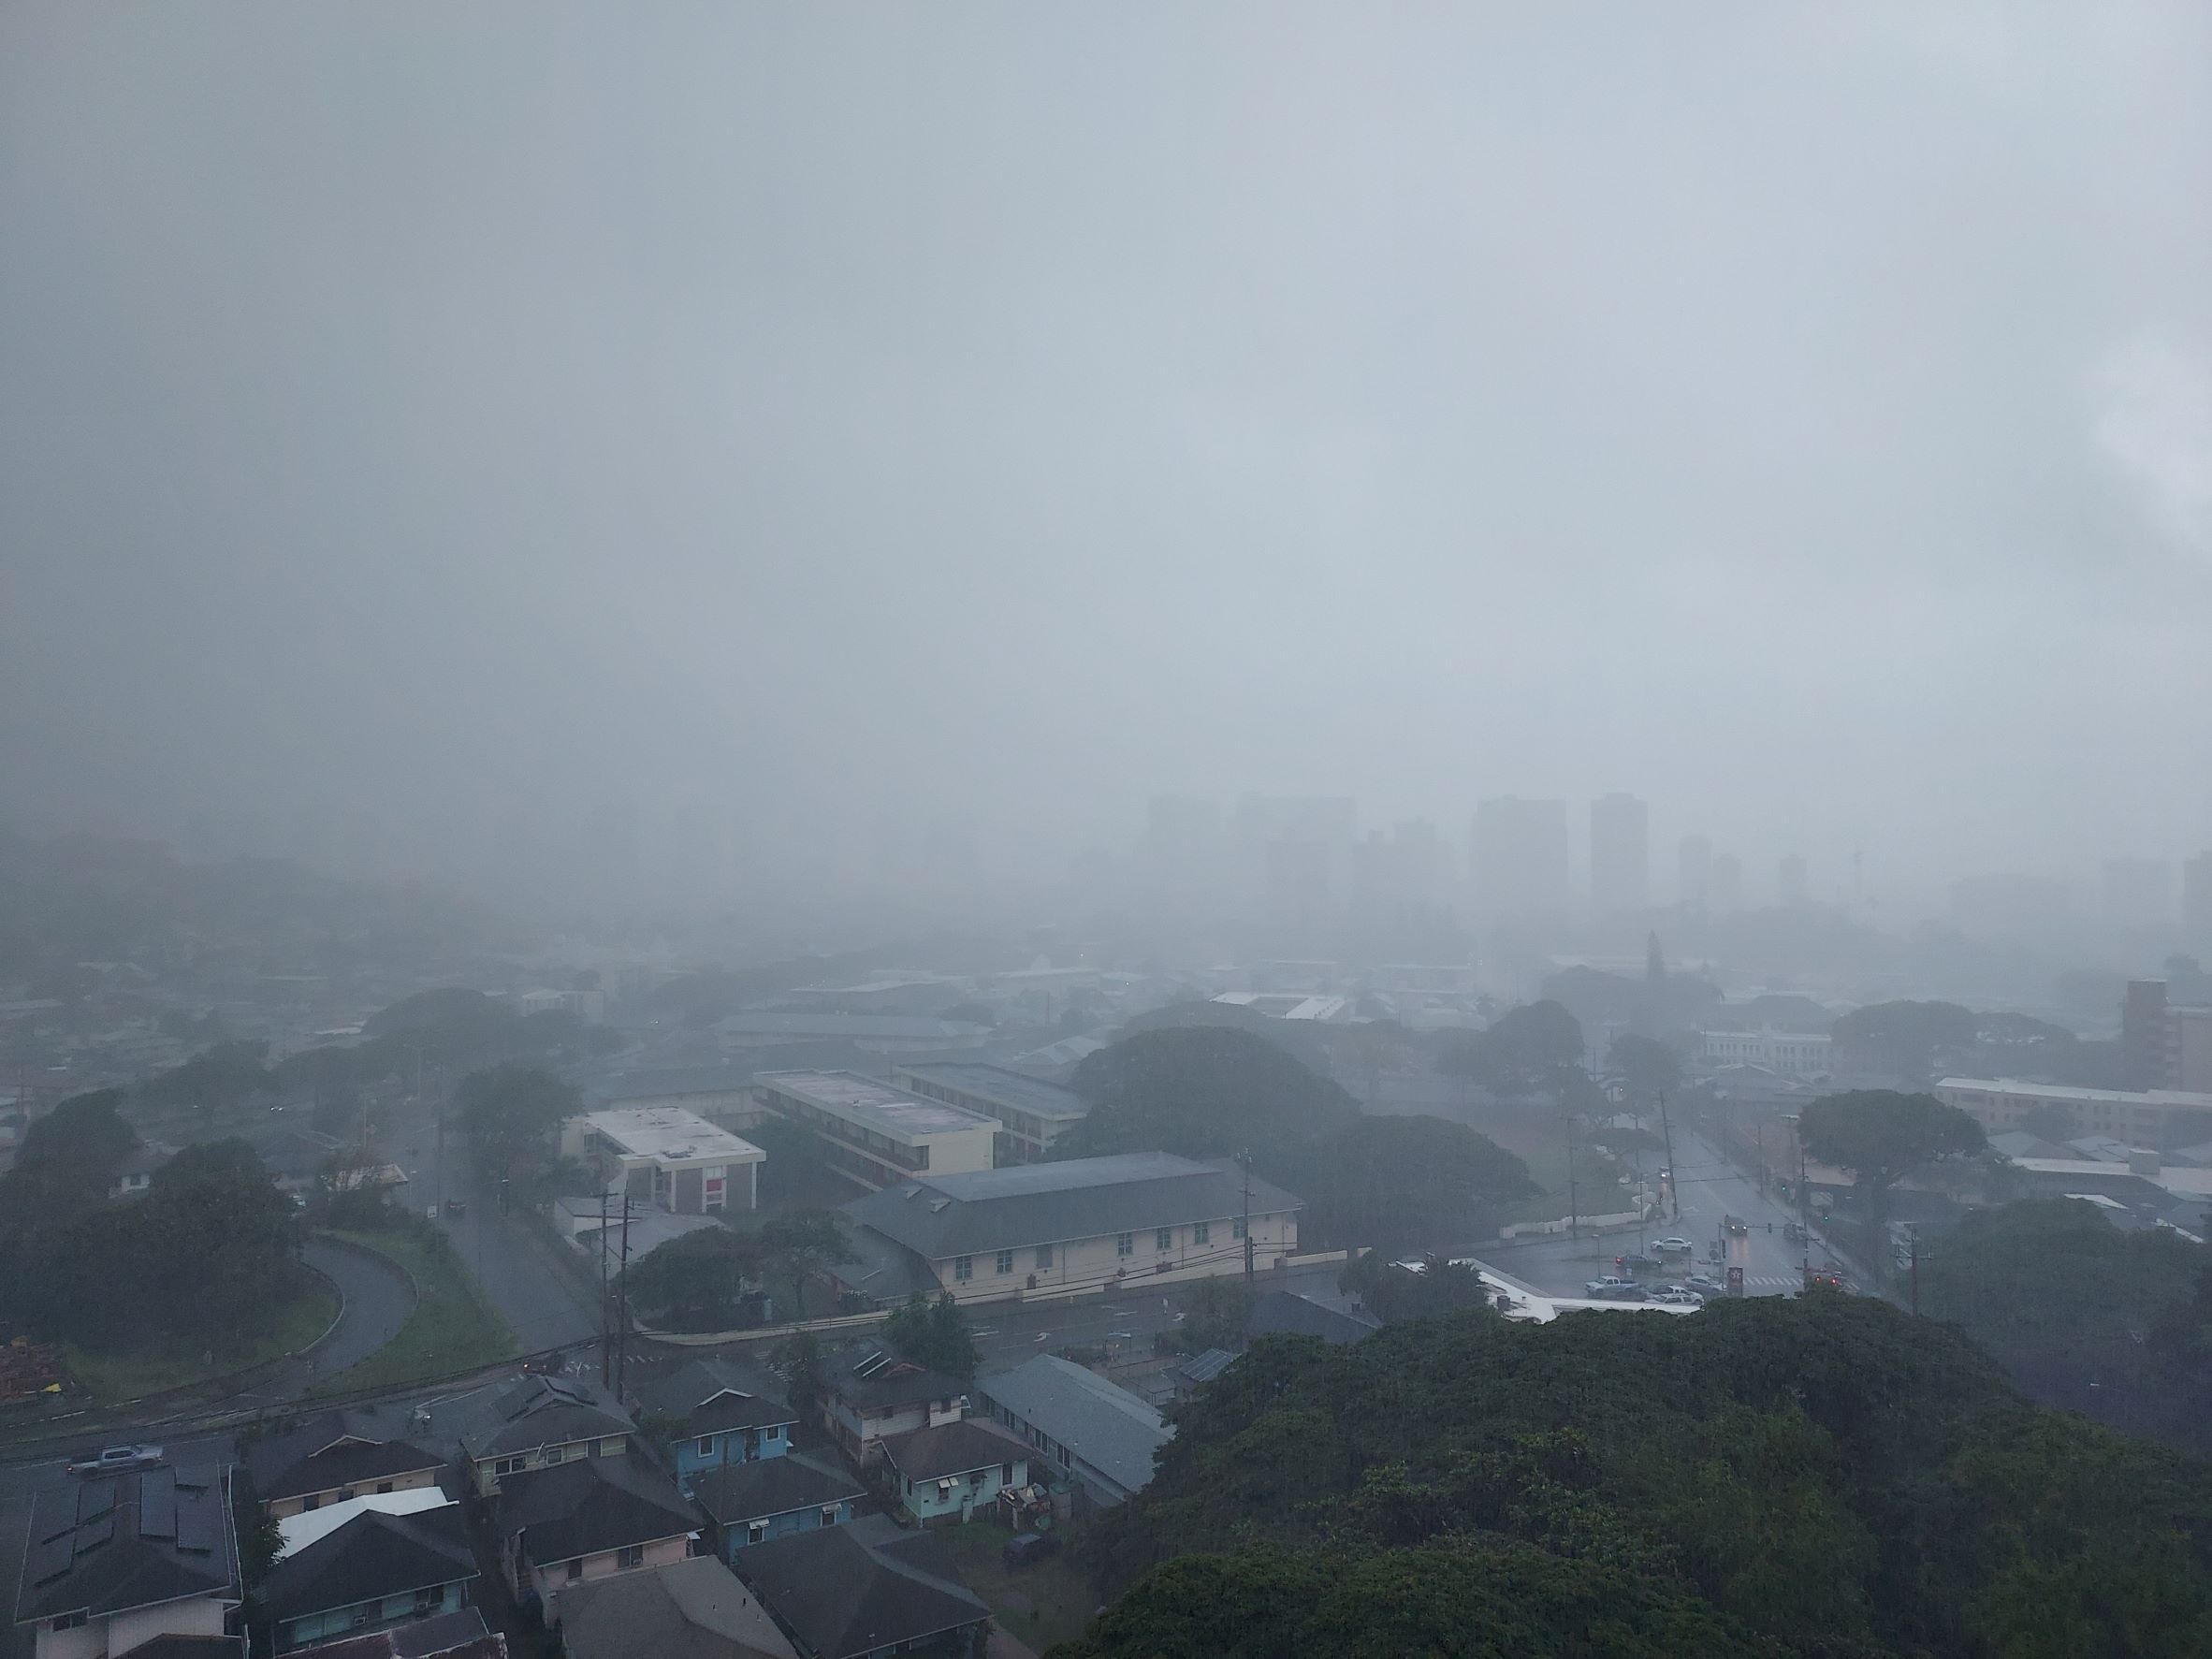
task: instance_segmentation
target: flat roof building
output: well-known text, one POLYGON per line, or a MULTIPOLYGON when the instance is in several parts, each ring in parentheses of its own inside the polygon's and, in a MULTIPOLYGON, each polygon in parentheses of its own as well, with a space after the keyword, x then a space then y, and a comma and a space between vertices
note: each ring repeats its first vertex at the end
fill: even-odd
POLYGON ((932 1175, 992 1170, 998 1122, 990 1115, 937 1100, 924 1099, 861 1074, 848 1071, 796 1070, 762 1073, 753 1084, 761 1108, 811 1130, 823 1144, 825 1160, 838 1171, 873 1188, 926 1172, 932 1175))
POLYGON ((2212 1094, 2176 1090, 2120 1091, 2001 1080, 1946 1077, 1932 1091, 1938 1099, 1972 1115, 1987 1134, 2023 1128, 2025 1119, 2038 1109, 2056 1105, 2068 1110, 2082 1135, 2110 1135, 2133 1146, 2162 1147, 2174 1119, 2184 1113, 2212 1113, 2212 1094))
MULTIPOLYGON (((1142 1282, 1178 1280, 1243 1272, 1244 1259, 1244 1176, 1230 1164, 1202 1162, 1157 1152, 1033 1164, 961 1174, 913 1176, 843 1207, 854 1228, 857 1262, 838 1272, 847 1288, 879 1295, 933 1285, 964 1302, 1076 1294, 1142 1282), (883 1265, 886 1255, 905 1261, 909 1279, 897 1284, 883 1265)), ((1271 1268, 1296 1250, 1299 1199, 1255 1178, 1250 1183, 1250 1230, 1257 1267, 1271 1268)))
POLYGON ((895 1068, 894 1081, 913 1094, 994 1118, 1000 1127, 995 1141, 995 1163, 999 1166, 1043 1161, 1056 1137, 1085 1118, 1090 1107, 1070 1089, 1018 1072, 981 1063, 923 1062, 895 1068))
POLYGON ((656 1106, 589 1113, 563 1125, 561 1153, 599 1167, 607 1190, 648 1201, 671 1213, 691 1215, 757 1207, 757 1171, 767 1156, 760 1147, 685 1109, 656 1106))

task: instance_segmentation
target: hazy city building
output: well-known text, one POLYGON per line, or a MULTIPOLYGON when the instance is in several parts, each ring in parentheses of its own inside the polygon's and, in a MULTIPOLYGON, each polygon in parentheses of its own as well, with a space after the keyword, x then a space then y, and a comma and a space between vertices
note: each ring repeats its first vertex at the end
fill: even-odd
POLYGON ((1686 907, 1702 908, 1709 902, 1712 851, 1709 838, 1701 835, 1691 835, 1681 839, 1678 852, 1677 902, 1686 907))
POLYGON ((1590 808, 1590 864, 1593 913, 1602 916, 1644 910, 1650 901, 1648 808, 1644 800, 1618 792, 1594 801, 1590 808))
POLYGON ((1807 862, 1799 855, 1792 853, 1783 856, 1777 865, 1777 892, 1779 903, 1785 909, 1802 909, 1810 900, 1807 862))
POLYGON ((2101 872, 2103 913, 2108 921, 2124 926, 2150 926, 2167 924, 2174 920, 2173 867, 2168 861, 2139 857, 2117 857, 2104 860, 2101 872))
POLYGON ((1713 909, 1724 910, 1739 908, 1743 898, 1743 874, 1741 861, 1734 853, 1721 852, 1712 857, 1710 873, 1709 902, 1713 909))
POLYGON ((2185 938, 2192 948, 2212 953, 2212 851, 2199 852, 2185 863, 2182 879, 2182 922, 2185 938))
POLYGON ((1567 911, 1570 883, 1568 835, 1564 802, 1502 796, 1479 803, 1472 822, 1470 879, 1476 913, 1490 921, 1538 921, 1561 919, 1567 911))

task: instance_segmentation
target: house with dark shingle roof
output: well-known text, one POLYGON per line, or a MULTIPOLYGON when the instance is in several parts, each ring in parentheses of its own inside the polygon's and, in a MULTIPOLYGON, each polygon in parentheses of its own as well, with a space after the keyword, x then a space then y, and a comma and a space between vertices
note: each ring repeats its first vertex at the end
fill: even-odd
POLYGON ((478 1572, 458 1504, 451 1503, 401 1515, 370 1509, 276 1562, 259 1594, 270 1611, 279 1653, 335 1637, 459 1611, 469 1601, 478 1572))
POLYGON ((125 1477, 82 1480, 38 1493, 34 1501, 15 1611, 17 1624, 32 1626, 36 1659, 129 1652, 159 1638, 175 1637, 217 1644, 229 1637, 228 1627, 242 1596, 237 1542, 230 1516, 226 1472, 212 1465, 153 1468, 125 1477))
POLYGON ((641 1419, 650 1415, 676 1422, 678 1431, 665 1448, 680 1484, 690 1490, 694 1475, 728 1464, 782 1457, 789 1449, 799 1414, 790 1405, 778 1378, 735 1361, 704 1357, 640 1375, 631 1389, 631 1404, 641 1419))
POLYGON ((241 1463, 253 1495, 271 1518, 282 1519, 365 1493, 416 1490, 435 1485, 444 1460, 440 1454, 407 1441, 389 1437, 373 1418, 359 1412, 334 1411, 322 1414, 286 1432, 251 1442, 241 1448, 241 1463))
POLYGON ((990 1610, 965 1584, 947 1552, 934 1534, 904 1531, 888 1516, 871 1515, 847 1525, 795 1534, 740 1551, 734 1565, 738 1578, 751 1588, 804 1659, 858 1659, 938 1637, 953 1637, 977 1649, 990 1610))
POLYGON ((910 1518, 924 1524, 965 1521, 997 1507, 999 1491, 1027 1485, 1029 1448, 1006 1431, 982 1420, 967 1419, 885 1438, 881 1446, 901 1508, 910 1518))
POLYGON ((493 1529, 517 1598, 536 1597, 549 1618, 560 1590, 570 1584, 686 1559, 692 1538, 706 1528, 705 1515, 661 1473, 640 1457, 592 1458, 507 1477, 490 1506, 493 1529))
POLYGON ((313 1659, 509 1659, 505 1637, 489 1630, 479 1608, 471 1608, 326 1643, 313 1649, 313 1659))
POLYGON ((497 1493, 507 1476, 582 1460, 621 1457, 627 1452, 633 1424, 616 1401, 581 1380, 526 1375, 510 1384, 448 1404, 447 1415, 460 1421, 456 1436, 477 1492, 487 1496, 497 1493))
POLYGON ((702 1555, 660 1567, 579 1584, 563 1593, 556 1631, 565 1659, 796 1659, 796 1651, 754 1594, 719 1560, 702 1555))
MULTIPOLYGON (((910 1263, 904 1279, 968 1302, 1063 1296, 1244 1271, 1246 1178, 1230 1161, 1193 1160, 1159 1151, 1019 1165, 945 1175, 910 1174, 843 1207, 866 1281, 847 1266, 837 1271, 842 1288, 880 1298, 896 1275, 886 1271, 877 1241, 896 1248, 910 1263)), ((1256 1265, 1270 1269, 1296 1250, 1300 1200, 1265 1181, 1249 1180, 1249 1230, 1256 1265)))
POLYGON ((800 1451, 774 1459, 729 1464, 702 1474, 694 1483, 693 1496, 714 1521, 722 1558, 732 1559, 734 1551, 795 1532, 846 1523, 852 1520, 854 1503, 866 1492, 860 1481, 840 1466, 800 1451))
POLYGON ((869 1340, 822 1357, 819 1366, 823 1423, 846 1455, 866 1470, 880 1460, 880 1443, 886 1436, 959 1419, 965 1413, 966 1386, 951 1376, 906 1360, 880 1343, 869 1340))

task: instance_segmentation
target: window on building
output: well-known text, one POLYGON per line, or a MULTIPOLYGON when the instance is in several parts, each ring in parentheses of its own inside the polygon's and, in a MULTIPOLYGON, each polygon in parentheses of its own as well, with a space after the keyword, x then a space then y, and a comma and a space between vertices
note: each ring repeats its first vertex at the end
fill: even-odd
POLYGON ((57 1616, 50 1622, 49 1630, 58 1633, 82 1627, 87 1623, 89 1615, 87 1609, 80 1609, 57 1616))
POLYGON ((580 1557, 567 1562, 565 1575, 568 1581, 574 1582, 581 1579, 584 1564, 580 1557))
POLYGON ((321 1501, 321 1495, 317 1493, 308 1493, 301 1499, 301 1506, 303 1511, 310 1511, 318 1508, 321 1501))
POLYGON ((1233 1218, 1231 1223, 1233 1239, 1242 1241, 1246 1235, 1246 1223, 1243 1217, 1233 1218))
POLYGON ((1192 1234, 1194 1244, 1207 1244, 1210 1241, 1210 1223, 1202 1222, 1194 1225, 1192 1234))
POLYGON ((1125 1258, 1133 1255, 1133 1232, 1124 1232, 1117 1236, 1116 1246, 1117 1256, 1125 1258))
POLYGON ((642 1566, 644 1560, 644 1548, 638 1544, 620 1548, 617 1552, 617 1565, 618 1569, 628 1570, 642 1566))
POLYGON ((544 1454, 544 1463, 548 1466, 556 1465, 563 1462, 565 1455, 565 1448, 556 1446, 546 1448, 544 1454))
POLYGON ((431 1587, 416 1590, 414 1600, 414 1610, 417 1616, 429 1613, 441 1606, 444 1598, 444 1587, 431 1587))
POLYGON ((1010 1462, 1001 1464, 1000 1474, 1002 1485, 1011 1485, 1014 1478, 1013 1464, 1010 1462))
POLYGON ((394 1489, 394 1483, 390 1481, 379 1482, 375 1491, 380 1494, 390 1493, 394 1489))
POLYGON ((997 1273, 1007 1274, 1013 1271, 1014 1251, 1010 1248, 997 1251, 995 1266, 997 1273))
POLYGON ((977 1469, 968 1472, 968 1484, 975 1488, 980 1488, 982 1483, 986 1470, 982 1469, 977 1469))
POLYGON ((767 1528, 767 1521, 762 1520, 749 1522, 747 1526, 747 1540, 749 1544, 758 1544, 765 1538, 767 1528))
POLYGON ((972 1257, 963 1256, 956 1259, 954 1262, 954 1276, 956 1281, 964 1283, 972 1280, 972 1257))
POLYGON ((711 1456, 714 1450, 714 1440, 712 1436, 701 1436, 696 1440, 695 1447, 696 1455, 704 1458, 711 1456))
POLYGON ((837 1524, 837 1506, 834 1505, 822 1506, 820 1514, 822 1526, 828 1527, 837 1524))
POLYGON ((1039 1270, 1049 1270, 1053 1265, 1053 1247, 1049 1244, 1037 1247, 1035 1264, 1039 1270))
POLYGON ((337 1490, 336 1501, 342 1502, 350 1501, 357 1495, 357 1490, 349 1485, 337 1490))
POLYGON ((1157 1229, 1156 1238, 1157 1247, 1160 1252, 1171 1251, 1174 1246, 1174 1233, 1172 1228, 1157 1229))

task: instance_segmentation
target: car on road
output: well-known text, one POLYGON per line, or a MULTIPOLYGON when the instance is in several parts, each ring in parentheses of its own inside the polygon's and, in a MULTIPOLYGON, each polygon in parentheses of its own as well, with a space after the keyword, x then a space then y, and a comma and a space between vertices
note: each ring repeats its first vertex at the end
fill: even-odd
POLYGON ((444 1208, 445 1215, 458 1217, 466 1214, 466 1201, 459 1199, 449 1199, 444 1201, 444 1208))
POLYGON ((1649 1300, 1659 1304, 1703 1307, 1706 1298, 1696 1292, 1681 1287, 1664 1287, 1651 1292, 1649 1300))
POLYGON ((1655 1256, 1639 1253, 1632 1253, 1616 1258, 1616 1267, 1623 1273, 1627 1274, 1656 1270, 1663 1265, 1655 1256))
POLYGON ((1793 1220, 1784 1223, 1783 1229, 1783 1237, 1790 1242, 1804 1242, 1807 1238, 1807 1230, 1797 1222, 1793 1220))
POLYGON ((1806 1288, 1822 1287, 1848 1293, 1852 1288, 1842 1274, 1832 1267, 1821 1267, 1809 1270, 1805 1274, 1806 1288))
POLYGON ((80 1476, 92 1476, 130 1471, 157 1465, 163 1461, 164 1451, 160 1446, 124 1445, 106 1448, 84 1458, 67 1463, 67 1473, 80 1476))
POLYGON ((1740 1217, 1734 1215, 1728 1215, 1724 1216, 1724 1228, 1729 1235, 1740 1236, 1748 1234, 1748 1224, 1740 1217))
POLYGON ((1709 1297, 1726 1294, 1727 1287, 1723 1283, 1706 1274, 1690 1274, 1681 1281, 1681 1288, 1709 1297))
POLYGON ((1677 1235, 1657 1240, 1651 1247, 1653 1254, 1660 1256, 1676 1255, 1694 1255, 1694 1245, 1690 1240, 1677 1235))
POLYGON ((1635 1280, 1618 1275, 1606 1275, 1586 1282, 1584 1288, 1586 1294, 1596 1296, 1609 1289, 1623 1288, 1640 1288, 1635 1280))

